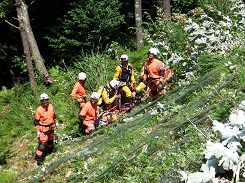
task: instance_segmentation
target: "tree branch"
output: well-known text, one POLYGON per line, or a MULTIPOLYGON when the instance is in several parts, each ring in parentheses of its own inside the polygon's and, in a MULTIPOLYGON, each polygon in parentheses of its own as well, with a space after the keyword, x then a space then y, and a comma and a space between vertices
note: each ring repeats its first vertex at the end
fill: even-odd
POLYGON ((11 26, 18 29, 20 28, 16 26, 6 20, 4 21, 9 24, 11 26))

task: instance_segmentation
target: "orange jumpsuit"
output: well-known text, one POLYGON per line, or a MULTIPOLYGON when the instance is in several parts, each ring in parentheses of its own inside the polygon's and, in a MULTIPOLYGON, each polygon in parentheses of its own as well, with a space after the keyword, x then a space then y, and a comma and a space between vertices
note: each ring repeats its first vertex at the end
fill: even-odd
POLYGON ((75 99, 80 103, 84 102, 85 100, 86 95, 85 88, 85 84, 81 83, 83 82, 77 81, 74 86, 72 91, 70 95, 73 99, 75 99))
POLYGON ((144 79, 148 78, 146 79, 150 80, 148 81, 148 85, 151 90, 152 95, 151 98, 154 99, 158 97, 157 86, 162 80, 163 83, 163 75, 162 77, 159 73, 164 70, 164 63, 159 60, 155 58, 154 58, 150 60, 145 61, 144 69, 147 71, 147 74, 144 74, 144 79))
POLYGON ((97 117, 97 111, 96 113, 97 107, 97 103, 93 104, 92 105, 91 101, 90 101, 85 104, 84 105, 82 109, 79 114, 80 115, 84 117, 83 126, 84 124, 86 128, 85 131, 88 135, 89 134, 91 130, 95 130, 94 121, 97 117))
MULTIPOLYGON (((36 110, 34 114, 34 119, 40 123, 35 126, 36 130, 36 132, 40 132, 39 142, 39 146, 42 145, 42 147, 46 146, 47 144, 48 148, 53 148, 54 144, 53 145, 54 137, 54 123, 58 122, 58 121, 55 115, 55 111, 51 103, 47 107, 39 106, 36 110)), ((37 157, 41 157, 43 153, 44 148, 38 148, 36 152, 37 157)))

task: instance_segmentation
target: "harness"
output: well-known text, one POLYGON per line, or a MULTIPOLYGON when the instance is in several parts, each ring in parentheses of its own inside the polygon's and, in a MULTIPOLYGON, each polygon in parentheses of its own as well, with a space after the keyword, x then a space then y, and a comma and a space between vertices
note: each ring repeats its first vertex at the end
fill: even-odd
POLYGON ((128 83, 130 82, 130 80, 132 73, 132 66, 130 65, 128 65, 128 68, 123 67, 123 65, 122 64, 118 65, 121 67, 122 71, 121 75, 119 79, 120 81, 128 83))
POLYGON ((42 132, 46 135, 47 135, 54 132, 54 126, 53 128, 54 123, 50 123, 52 124, 46 125, 39 124, 39 126, 46 127, 50 128, 46 131, 45 130, 44 132, 42 127, 42 132))

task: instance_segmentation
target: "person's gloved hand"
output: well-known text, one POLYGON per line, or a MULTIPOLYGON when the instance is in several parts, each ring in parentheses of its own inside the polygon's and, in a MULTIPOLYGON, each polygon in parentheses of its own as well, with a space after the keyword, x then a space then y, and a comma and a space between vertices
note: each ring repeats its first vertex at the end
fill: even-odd
POLYGON ((37 132, 37 138, 40 138, 40 132, 37 132))
POLYGON ((136 88, 136 84, 135 83, 131 83, 130 85, 130 89, 133 90, 137 89, 136 88))
POLYGON ((59 126, 59 123, 57 122, 56 121, 55 126, 58 130, 59 126))
POLYGON ((159 79, 161 83, 165 83, 164 77, 162 77, 159 79))
POLYGON ((120 98, 120 95, 116 93, 114 96, 115 99, 120 98))

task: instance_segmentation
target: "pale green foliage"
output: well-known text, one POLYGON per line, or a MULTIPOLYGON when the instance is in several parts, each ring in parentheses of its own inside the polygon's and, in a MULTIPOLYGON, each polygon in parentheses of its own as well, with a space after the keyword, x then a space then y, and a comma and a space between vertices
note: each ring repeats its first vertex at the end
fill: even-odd
POLYGON ((0 98, 1 96, 0 100, 2 97, 2 99, 10 97, 14 94, 14 90, 15 88, 14 87, 10 89, 8 89, 4 86, 3 86, 0 92, 0 98))
POLYGON ((2 0, 4 1, 0 2, 0 18, 4 18, 6 13, 5 11, 5 7, 7 7, 10 3, 10 1, 8 0, 2 0))
POLYGON ((0 174, 0 182, 5 183, 10 183, 15 182, 13 181, 17 178, 17 174, 16 173, 12 171, 6 172, 1 171, 0 174))
POLYGON ((113 79, 113 75, 115 67, 120 63, 118 59, 118 61, 113 60, 105 55, 99 54, 87 54, 83 56, 81 61, 80 62, 76 62, 74 66, 75 66, 77 73, 74 73, 77 79, 78 72, 85 72, 87 76, 86 87, 89 95, 90 91, 92 93, 94 90, 97 91, 100 85, 105 86, 109 81, 113 79))

